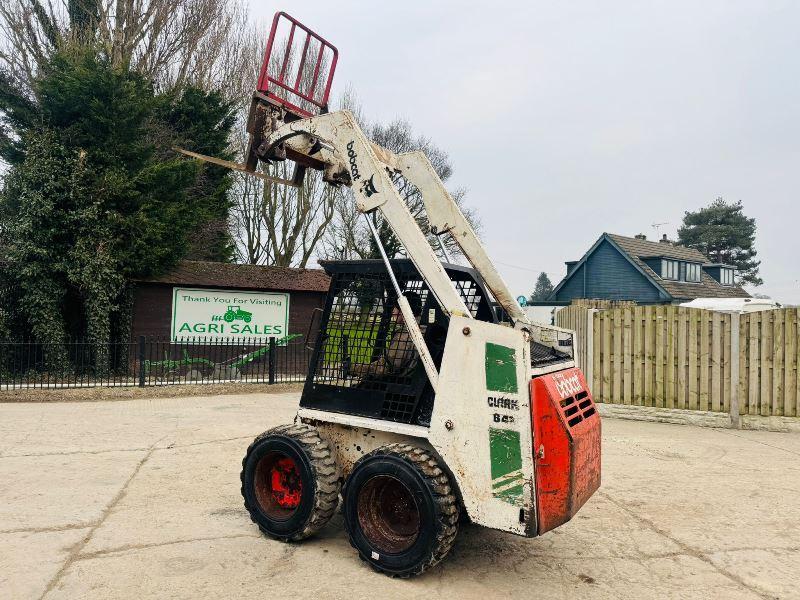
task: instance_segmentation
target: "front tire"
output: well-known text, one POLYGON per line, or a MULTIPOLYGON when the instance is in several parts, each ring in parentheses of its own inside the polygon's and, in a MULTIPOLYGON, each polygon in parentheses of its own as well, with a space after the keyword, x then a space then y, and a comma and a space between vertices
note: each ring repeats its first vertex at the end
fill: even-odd
POLYGON ((339 473, 327 442, 321 439, 316 429, 302 424, 278 426, 257 436, 249 447, 242 463, 241 490, 245 506, 251 518, 266 535, 284 541, 299 541, 316 533, 330 520, 336 508, 340 489, 339 473))
POLYGON ((360 557, 378 571, 394 577, 407 577, 420 574, 443 559, 451 549, 458 530, 459 507, 454 488, 448 476, 428 450, 406 444, 393 444, 379 448, 363 457, 357 462, 342 491, 344 506, 344 521, 351 545, 359 552, 360 557))

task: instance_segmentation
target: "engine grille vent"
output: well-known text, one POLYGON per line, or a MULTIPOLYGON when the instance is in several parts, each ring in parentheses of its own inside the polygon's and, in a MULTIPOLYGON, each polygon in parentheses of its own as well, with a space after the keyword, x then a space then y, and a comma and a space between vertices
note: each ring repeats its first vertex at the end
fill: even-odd
POLYGON ((573 427, 596 413, 596 409, 592 400, 587 391, 583 390, 574 395, 560 401, 559 406, 569 426, 573 427))

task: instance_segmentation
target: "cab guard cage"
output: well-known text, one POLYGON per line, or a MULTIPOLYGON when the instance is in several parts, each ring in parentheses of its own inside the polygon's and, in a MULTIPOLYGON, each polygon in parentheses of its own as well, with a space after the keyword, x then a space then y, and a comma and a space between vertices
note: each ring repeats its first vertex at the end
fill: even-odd
MULTIPOLYGON (((356 261, 319 261, 331 279, 331 286, 327 297, 301 402, 301 407, 355 415, 411 424, 428 425, 433 406, 433 392, 424 368, 409 338, 394 341, 392 353, 397 366, 387 369, 387 362, 382 359, 392 343, 395 325, 391 316, 396 296, 384 263, 380 260, 356 261)), ((420 326, 434 362, 440 367, 449 319, 441 308, 410 259, 391 259, 392 268, 404 295, 413 292, 421 300, 420 326)), ((470 268, 446 263, 445 268, 451 280, 474 317, 480 320, 497 322, 487 292, 477 274, 470 268)))

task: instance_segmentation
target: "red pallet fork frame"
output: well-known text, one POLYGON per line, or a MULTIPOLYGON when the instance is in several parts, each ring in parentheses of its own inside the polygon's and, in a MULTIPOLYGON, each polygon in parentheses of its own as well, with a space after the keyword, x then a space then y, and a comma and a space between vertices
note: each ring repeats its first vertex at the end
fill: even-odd
MULTIPOLYGON (((325 165, 316 158, 295 152, 281 143, 274 147, 268 147, 265 142, 278 125, 328 112, 328 102, 333 79, 338 60, 338 50, 333 45, 285 12, 278 12, 274 16, 256 89, 253 95, 247 126, 247 130, 250 136, 243 170, 253 173, 257 171, 259 161, 267 162, 289 160, 294 161, 296 166, 292 180, 279 182, 298 187, 302 186, 306 169, 324 170, 325 165), (287 39, 278 41, 278 36, 285 34, 287 39)), ((343 184, 342 173, 326 174, 325 181, 334 185, 343 184)))
POLYGON ((338 59, 338 52, 337 48, 285 12, 278 12, 274 16, 258 81, 257 90, 281 104, 300 117, 311 117, 314 113, 299 106, 301 99, 318 108, 320 112, 327 112, 329 96, 338 59), (282 21, 290 23, 289 35, 283 50, 283 58, 280 70, 275 78, 269 74, 270 59, 280 44, 276 42, 276 36, 282 21), (300 39, 302 47, 297 68, 290 64, 296 33, 300 39), (310 65, 313 59, 314 63, 312 79, 306 90, 302 90, 302 77, 307 64, 310 65), (319 45, 316 57, 309 57, 312 39, 319 45), (273 90, 277 88, 283 90, 289 97, 282 97, 273 90), (327 50, 330 51, 329 66, 325 64, 327 50), (320 77, 324 77, 324 85, 317 89, 320 77), (323 73, 327 67, 327 76, 323 73))
POLYGON ((534 447, 538 535, 551 530, 570 520, 578 510, 600 486, 601 472, 601 427, 599 415, 580 369, 574 368, 534 378, 530 384, 534 447))

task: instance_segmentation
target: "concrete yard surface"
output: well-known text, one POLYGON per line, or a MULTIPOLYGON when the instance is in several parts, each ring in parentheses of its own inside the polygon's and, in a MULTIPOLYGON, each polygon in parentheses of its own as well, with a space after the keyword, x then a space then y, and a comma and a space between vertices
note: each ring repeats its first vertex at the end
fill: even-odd
POLYGON ((452 554, 441 564, 415 580, 394 580, 375 573, 359 560, 346 539, 339 513, 317 538, 298 544, 283 544, 262 537, 241 504, 239 476, 242 456, 251 439, 266 428, 292 420, 298 393, 128 400, 112 402, 0 404, 0 599, 201 598, 512 598, 800 598, 800 435, 719 429, 607 419, 603 420, 603 485, 572 522, 537 539, 525 539, 473 526, 462 526, 452 554))

